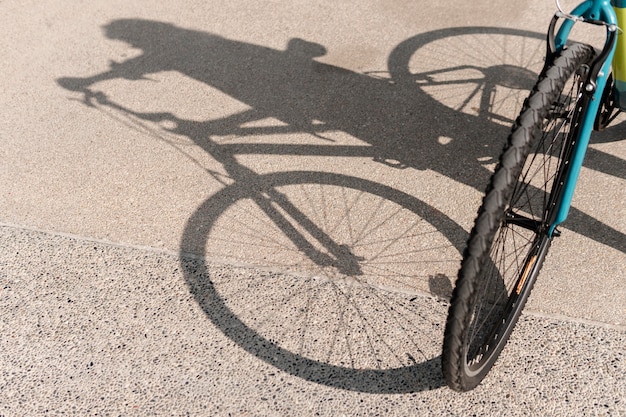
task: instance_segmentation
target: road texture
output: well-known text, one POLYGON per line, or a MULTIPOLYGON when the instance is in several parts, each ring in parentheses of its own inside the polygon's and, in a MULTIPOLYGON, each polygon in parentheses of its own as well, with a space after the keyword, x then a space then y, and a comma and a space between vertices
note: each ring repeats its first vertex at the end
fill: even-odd
POLYGON ((430 5, 402 0, 256 2, 179 0, 171 1, 0 0, 1 74, 0 133, 0 416, 493 416, 626 416, 626 145, 623 119, 592 139, 570 217, 553 247, 524 313, 499 361, 481 386, 463 395, 447 389, 440 370, 441 343, 448 302, 465 242, 485 186, 512 121, 543 62, 545 29, 555 6, 540 0, 469 2, 438 1, 430 5))

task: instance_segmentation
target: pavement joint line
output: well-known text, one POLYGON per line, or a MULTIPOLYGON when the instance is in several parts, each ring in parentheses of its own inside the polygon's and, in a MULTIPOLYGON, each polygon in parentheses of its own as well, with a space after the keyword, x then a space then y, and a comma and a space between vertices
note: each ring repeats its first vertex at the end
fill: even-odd
MULTIPOLYGON (((31 226, 14 224, 0 221, 0 228, 9 228, 71 239, 84 242, 90 242, 115 247, 142 251, 169 256, 180 259, 180 258, 198 261, 204 261, 216 265, 228 266, 238 268, 253 268, 259 270, 309 278, 320 279, 332 279, 325 277, 321 277, 314 274, 306 274, 249 264, 229 259, 220 259, 212 258, 191 253, 182 253, 166 249, 155 248, 151 246, 139 245, 113 241, 52 230, 47 230, 31 226)), ((554 320, 574 324, 580 324, 599 327, 624 332, 626 332, 626 325, 622 325, 564 315, 556 313, 546 313, 546 312, 524 309, 521 315, 525 315, 548 320, 554 320)), ((411 292, 370 285, 368 287, 374 287, 384 291, 420 296, 432 299, 436 301, 443 301, 449 304, 449 300, 438 297, 423 291, 413 291, 411 292)))
POLYGON ((531 310, 523 310, 522 314, 525 315, 543 319, 550 319, 568 322, 574 324, 580 324, 593 326, 600 327, 608 329, 615 330, 622 332, 626 332, 626 325, 621 325, 617 324, 609 323, 581 318, 572 317, 556 313, 547 313, 539 311, 531 310))

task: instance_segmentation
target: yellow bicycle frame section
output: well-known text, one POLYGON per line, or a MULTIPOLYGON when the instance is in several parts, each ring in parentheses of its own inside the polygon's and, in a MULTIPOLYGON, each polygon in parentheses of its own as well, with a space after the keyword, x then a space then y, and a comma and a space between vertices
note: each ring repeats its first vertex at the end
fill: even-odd
POLYGON ((612 3, 616 15, 618 27, 617 43, 613 59, 612 66, 617 106, 622 110, 626 110, 626 33, 624 33, 624 28, 626 28, 626 0, 614 0, 612 3))

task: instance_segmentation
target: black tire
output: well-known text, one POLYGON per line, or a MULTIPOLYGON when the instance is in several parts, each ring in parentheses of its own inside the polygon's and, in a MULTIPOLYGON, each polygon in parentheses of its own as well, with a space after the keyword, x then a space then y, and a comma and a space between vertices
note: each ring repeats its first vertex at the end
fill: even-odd
POLYGON ((445 332, 442 358, 443 372, 448 385, 455 391, 467 391, 476 387, 487 374, 503 348, 522 310, 548 251, 551 241, 547 226, 553 217, 553 208, 560 195, 560 179, 568 165, 573 137, 586 106, 581 94, 586 70, 594 55, 593 49, 588 45, 574 44, 565 49, 538 81, 533 89, 513 127, 489 185, 469 239, 451 301, 445 332))

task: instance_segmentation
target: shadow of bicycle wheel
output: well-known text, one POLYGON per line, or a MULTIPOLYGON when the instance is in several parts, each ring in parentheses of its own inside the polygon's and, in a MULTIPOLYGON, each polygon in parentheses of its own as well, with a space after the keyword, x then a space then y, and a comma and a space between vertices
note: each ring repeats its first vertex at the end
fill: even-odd
POLYGON ((182 256, 181 263, 191 292, 210 320, 240 347, 281 370, 313 382, 349 390, 376 393, 414 392, 442 386, 439 353, 448 302, 429 294, 429 286, 455 274, 467 233, 444 214, 414 197, 382 184, 350 176, 317 172, 285 172, 262 176, 255 184, 232 185, 205 201, 188 220, 180 253, 205 253, 207 257, 227 259, 232 249, 240 253, 249 251, 250 261, 257 269, 229 267, 226 274, 205 258, 193 259, 182 256), (317 258, 310 256, 312 250, 300 242, 304 236, 319 245, 314 249, 321 253, 317 258), (346 250, 342 260, 327 241, 333 241, 346 250), (288 228, 266 207, 272 205, 292 227, 288 228), (341 262, 358 262, 359 270, 343 268, 341 262), (324 263, 322 254, 336 259, 337 263, 324 263), (260 201, 275 196, 266 204, 260 201), (267 268, 259 273, 258 266, 267 268), (333 202, 324 207, 323 201, 333 202))

